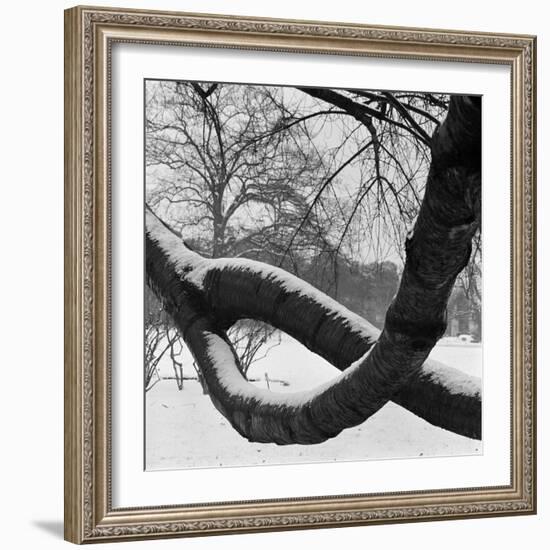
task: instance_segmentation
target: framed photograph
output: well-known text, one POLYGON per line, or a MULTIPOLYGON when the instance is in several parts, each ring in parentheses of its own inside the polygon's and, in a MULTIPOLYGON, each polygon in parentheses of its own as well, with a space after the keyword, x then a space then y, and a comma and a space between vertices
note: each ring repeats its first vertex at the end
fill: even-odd
POLYGON ((76 7, 65 11, 65 538, 75 543, 536 513, 535 420, 535 36, 526 36, 100 8, 76 7))

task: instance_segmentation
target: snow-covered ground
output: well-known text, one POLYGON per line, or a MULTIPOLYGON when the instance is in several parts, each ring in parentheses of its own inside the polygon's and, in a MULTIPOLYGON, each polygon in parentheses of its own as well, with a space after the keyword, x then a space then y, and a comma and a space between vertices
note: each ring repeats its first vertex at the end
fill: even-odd
MULTIPOLYGON (((482 451, 480 442, 434 427, 398 405, 389 403, 360 426, 346 430, 334 439, 315 445, 298 445, 282 446, 250 443, 241 437, 214 407, 196 380, 185 380, 183 390, 178 391, 174 380, 161 380, 146 395, 146 469, 151 470, 292 463, 478 454, 482 451)), ((272 349, 266 357, 253 365, 248 376, 259 380, 254 384, 265 388, 269 382, 270 391, 291 392, 309 389, 337 375, 338 370, 284 334, 280 345, 272 349)), ((472 375, 481 376, 482 362, 481 345, 462 343, 453 338, 444 338, 432 351, 431 357, 472 375)), ((161 364, 160 375, 169 376, 173 374, 168 357, 161 364)), ((185 360, 186 375, 194 375, 190 354, 185 360)))

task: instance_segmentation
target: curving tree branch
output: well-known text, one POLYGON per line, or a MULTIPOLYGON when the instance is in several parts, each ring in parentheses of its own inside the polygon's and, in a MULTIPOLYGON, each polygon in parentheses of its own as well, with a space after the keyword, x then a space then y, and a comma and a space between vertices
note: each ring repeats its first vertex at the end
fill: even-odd
POLYGON ((336 435, 342 430, 361 423, 392 399, 433 423, 473 437, 480 437, 480 394, 478 381, 432 362, 425 363, 428 354, 446 329, 446 305, 456 277, 469 259, 472 237, 480 224, 480 192, 481 134, 479 97, 452 97, 447 118, 432 139, 432 161, 423 203, 412 235, 407 242, 407 258, 399 290, 388 311, 383 331, 378 335, 373 327, 318 291, 282 270, 247 260, 207 260, 186 248, 178 237, 149 210, 146 217, 147 276, 152 287, 163 301, 187 343, 206 381, 212 401, 242 435, 253 441, 280 443, 318 443, 336 435), (259 319, 284 330, 344 371, 334 381, 312 391, 295 394, 276 394, 256 388, 247 382, 238 368, 236 356, 224 332, 234 321, 244 317, 259 319))

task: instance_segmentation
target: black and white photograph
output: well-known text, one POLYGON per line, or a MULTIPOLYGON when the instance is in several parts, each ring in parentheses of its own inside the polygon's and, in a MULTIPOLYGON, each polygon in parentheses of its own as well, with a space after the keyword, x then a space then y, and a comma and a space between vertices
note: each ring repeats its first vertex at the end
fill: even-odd
POLYGON ((257 84, 146 79, 144 83, 145 211, 145 324, 144 329, 145 469, 154 470, 476 455, 483 452, 481 426, 482 334, 481 135, 482 97, 430 92, 276 86, 257 84))

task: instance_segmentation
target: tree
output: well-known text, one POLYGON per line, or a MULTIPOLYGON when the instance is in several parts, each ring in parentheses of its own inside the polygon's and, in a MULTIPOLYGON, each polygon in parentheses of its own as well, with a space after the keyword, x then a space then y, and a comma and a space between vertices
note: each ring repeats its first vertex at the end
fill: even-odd
MULTIPOLYGON (((456 96, 451 99, 447 115, 430 140, 431 160, 424 196, 414 228, 406 240, 406 259, 398 291, 387 312, 381 333, 364 319, 288 272, 259 262, 239 258, 209 259, 189 249, 178 235, 148 208, 146 214, 146 270, 149 283, 162 300, 193 354, 206 382, 213 403, 239 433, 253 441, 287 443, 316 443, 335 436, 343 429, 361 423, 391 399, 433 423, 462 434, 479 438, 481 433, 479 381, 425 359, 446 328, 446 306, 457 276, 469 262, 472 240, 480 226, 481 106, 478 97, 456 96), (286 332, 345 372, 333 382, 311 392, 286 397, 252 387, 244 378, 226 332, 238 319, 258 319, 286 332)), ((368 126, 370 114, 353 114, 368 126)), ((346 103, 342 108, 354 110, 346 103)))
MULTIPOLYGON (((301 219, 305 208, 304 196, 323 175, 323 162, 320 154, 312 148, 308 131, 297 121, 306 118, 299 113, 299 106, 282 105, 281 98, 275 96, 273 90, 264 86, 252 86, 150 81, 147 90, 146 158, 148 167, 148 185, 147 202, 155 211, 162 212, 168 221, 210 257, 243 254, 246 244, 265 240, 268 234, 279 233, 292 226, 295 219, 301 219), (258 218, 270 220, 270 225, 256 227, 258 218)), ((309 113, 306 117, 328 113, 326 109, 317 113, 309 113)))
MULTIPOLYGON (((149 81, 147 87, 146 157, 148 168, 147 202, 176 228, 186 233, 186 242, 209 257, 248 255, 259 257, 263 255, 280 256, 286 232, 302 218, 307 207, 305 198, 313 183, 324 176, 321 155, 311 147, 309 134, 298 122, 330 111, 325 110, 305 115, 298 114, 299 105, 283 104, 275 89, 251 86, 149 81)), ((228 335, 239 356, 239 365, 244 374, 259 357, 257 352, 274 335, 270 325, 250 321, 238 323, 229 330, 228 335)), ((323 225, 311 214, 296 244, 302 250, 323 239, 323 225)))
POLYGON ((183 349, 184 344, 181 335, 175 326, 171 318, 164 310, 161 303, 147 287, 145 293, 145 317, 144 384, 146 393, 162 379, 160 372, 160 363, 164 356, 170 356, 177 386, 179 390, 183 390, 183 364, 178 359, 183 349))

